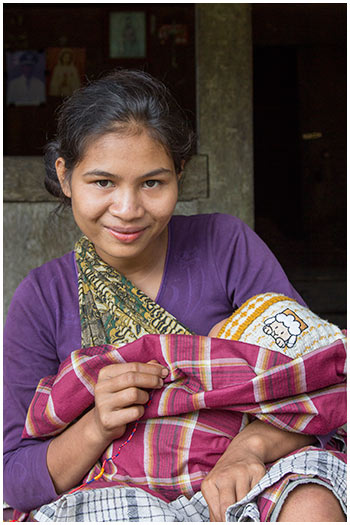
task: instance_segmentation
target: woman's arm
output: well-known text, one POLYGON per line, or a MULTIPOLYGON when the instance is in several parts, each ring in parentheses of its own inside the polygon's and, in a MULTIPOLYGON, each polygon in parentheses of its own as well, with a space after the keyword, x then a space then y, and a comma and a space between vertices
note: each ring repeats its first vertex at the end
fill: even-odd
MULTIPOLYGON (((74 275, 71 269, 71 258, 66 257, 58 260, 59 264, 52 262, 33 272, 21 283, 15 293, 8 312, 4 334, 4 498, 7 503, 20 511, 27 512, 55 499, 62 490, 71 488, 82 479, 115 436, 126 431, 121 426, 130 421, 136 419, 142 412, 139 406, 133 416, 130 412, 125 419, 121 419, 121 410, 117 415, 117 421, 107 417, 112 424, 119 425, 119 433, 114 433, 107 427, 104 432, 97 433, 96 428, 104 428, 108 404, 100 391, 97 396, 101 401, 99 412, 102 416, 102 427, 96 423, 96 410, 90 412, 61 435, 49 440, 33 439, 21 439, 29 405, 34 395, 36 387, 41 378, 57 374, 63 350, 72 351, 71 345, 78 345, 75 331, 75 316, 79 320, 79 311, 73 315, 77 303, 73 302, 75 286, 74 275), (71 305, 69 293, 72 295, 71 305)), ((147 398, 147 393, 143 390, 144 399, 138 399, 133 386, 133 403, 142 404, 147 398)), ((143 364, 152 374, 156 369, 156 375, 161 374, 162 367, 143 364)), ((139 384, 153 389, 155 380, 144 382, 139 384)), ((116 402, 125 406, 131 401, 124 398, 116 402)), ((133 371, 129 369, 126 379, 132 375, 133 371)))
POLYGON ((209 507, 211 521, 225 521, 225 514, 227 507, 242 499, 264 475, 266 471, 265 464, 277 460, 299 448, 312 444, 316 441, 316 437, 284 431, 258 420, 254 420, 241 431, 232 441, 224 453, 202 483, 201 489, 209 507))
POLYGON ((50 442, 47 452, 47 464, 50 475, 58 494, 71 489, 79 483, 99 458, 110 443, 124 434, 128 423, 135 421, 144 414, 144 406, 149 400, 148 389, 162 388, 163 379, 168 373, 167 369, 153 361, 149 363, 126 363, 109 365, 101 369, 95 389, 95 406, 74 424, 50 442))
POLYGON ((56 373, 59 365, 57 354, 53 341, 53 327, 52 317, 40 288, 31 273, 19 286, 15 293, 8 312, 4 330, 4 367, 3 371, 4 393, 3 407, 4 437, 3 447, 4 455, 4 499, 12 507, 25 512, 57 497, 46 466, 46 455, 49 441, 30 439, 25 440, 21 438, 28 408, 35 391, 36 386, 41 378, 56 373))
POLYGON ((63 432, 55 438, 51 440, 47 450, 47 467, 57 494, 61 494, 79 484, 83 478, 98 460, 109 444, 108 442, 100 441, 95 438, 93 408, 74 424, 69 427, 63 432))

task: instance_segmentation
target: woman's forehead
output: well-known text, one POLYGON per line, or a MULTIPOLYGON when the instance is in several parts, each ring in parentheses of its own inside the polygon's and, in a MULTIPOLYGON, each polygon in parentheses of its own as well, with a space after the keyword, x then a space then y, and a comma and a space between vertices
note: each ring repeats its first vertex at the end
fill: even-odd
POLYGON ((156 153, 162 154, 166 153, 164 146, 157 140, 144 128, 138 128, 137 132, 133 133, 128 128, 122 129, 118 128, 118 129, 93 137, 87 142, 84 154, 85 156, 91 154, 92 150, 95 154, 97 150, 111 151, 122 150, 133 152, 133 154, 136 151, 143 154, 149 151, 156 153))
POLYGON ((104 165, 111 164, 116 166, 122 165, 126 162, 131 167, 139 163, 156 164, 161 161, 167 167, 173 164, 172 160, 164 146, 158 141, 153 138, 144 128, 138 134, 125 133, 120 133, 120 130, 91 138, 85 147, 80 161, 78 165, 82 165, 90 163, 101 163, 104 165))

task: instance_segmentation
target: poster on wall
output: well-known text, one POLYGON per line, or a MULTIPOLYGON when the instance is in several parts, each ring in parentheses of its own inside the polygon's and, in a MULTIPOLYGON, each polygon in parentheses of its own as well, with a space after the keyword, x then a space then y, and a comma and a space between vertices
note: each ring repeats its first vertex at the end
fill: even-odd
POLYGON ((146 17, 145 12, 131 11, 129 12, 114 12, 110 13, 110 33, 109 37, 110 49, 110 58, 144 58, 146 55, 146 17))
POLYGON ((47 58, 47 68, 49 72, 48 89, 48 96, 63 97, 69 96, 77 89, 81 86, 85 71, 86 50, 83 48, 72 48, 66 47, 64 48, 48 48, 46 52, 47 58))
POLYGON ((160 27, 158 32, 158 36, 162 45, 163 45, 170 41, 176 45, 188 45, 188 29, 187 25, 181 24, 165 24, 160 27))
POLYGON ((22 51, 6 52, 7 87, 6 102, 7 105, 25 106, 36 106, 46 102, 45 77, 45 53, 33 50, 24 50, 22 51))

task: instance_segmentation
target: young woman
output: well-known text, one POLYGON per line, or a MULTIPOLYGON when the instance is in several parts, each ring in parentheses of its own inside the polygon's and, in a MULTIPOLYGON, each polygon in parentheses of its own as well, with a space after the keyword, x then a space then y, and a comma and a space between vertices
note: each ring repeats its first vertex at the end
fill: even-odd
MULTIPOLYGON (((149 398, 149 390, 161 388, 169 371, 156 362, 129 362, 105 367, 100 371, 94 393, 94 405, 64 431, 49 440, 21 439, 28 408, 40 378, 57 373, 58 367, 75 349, 105 344, 125 345, 147 333, 207 335, 212 327, 254 295, 266 292, 278 292, 303 303, 274 257, 263 242, 237 218, 219 214, 185 217, 173 215, 183 169, 192 152, 193 135, 181 110, 161 82, 140 71, 118 71, 75 92, 59 111, 57 139, 49 144, 46 153, 46 188, 71 208, 76 222, 84 235, 73 251, 32 271, 16 290, 7 318, 5 330, 4 420, 5 434, 5 500, 16 509, 26 512, 51 501, 77 486, 112 442, 126 434, 127 425, 141 417, 149 398)), ((225 520, 225 508, 243 497, 265 473, 265 463, 274 461, 299 448, 315 442, 314 437, 283 431, 256 420, 239 433, 201 484, 212 522, 225 520)), ((344 516, 337 499, 327 487, 302 482, 286 500, 279 515, 280 521, 344 521, 344 516)))

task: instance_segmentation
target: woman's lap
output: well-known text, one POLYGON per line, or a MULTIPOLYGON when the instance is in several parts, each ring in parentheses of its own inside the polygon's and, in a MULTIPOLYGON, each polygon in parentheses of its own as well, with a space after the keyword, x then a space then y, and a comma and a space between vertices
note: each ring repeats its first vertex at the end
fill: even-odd
POLYGON ((325 450, 310 446, 300 450, 298 453, 294 453, 274 463, 267 474, 271 476, 271 480, 277 475, 278 479, 273 483, 269 484, 258 497, 257 500, 261 521, 277 521, 278 515, 288 496, 296 487, 310 483, 315 483, 323 486, 329 489, 339 501, 344 513, 346 513, 346 456, 345 452, 325 450))
MULTIPOLYGON (((345 514, 346 512, 346 475, 345 452, 329 451, 312 447, 306 447, 300 451, 281 459, 270 466, 267 473, 245 498, 230 507, 227 512, 227 521, 277 521, 278 515, 289 494, 298 486, 309 483, 316 483, 330 489, 338 500, 345 514)), ((110 487, 106 489, 96 489, 64 496, 58 501, 42 507, 34 516, 37 521, 153 521, 158 522, 175 521, 209 521, 209 512, 205 501, 200 491, 189 500, 183 496, 170 503, 166 503, 138 488, 128 487, 110 487)))

